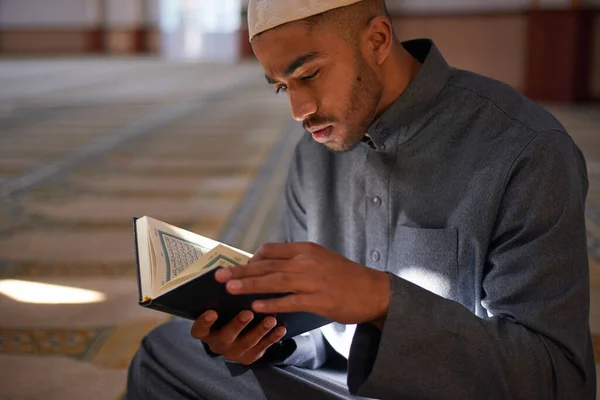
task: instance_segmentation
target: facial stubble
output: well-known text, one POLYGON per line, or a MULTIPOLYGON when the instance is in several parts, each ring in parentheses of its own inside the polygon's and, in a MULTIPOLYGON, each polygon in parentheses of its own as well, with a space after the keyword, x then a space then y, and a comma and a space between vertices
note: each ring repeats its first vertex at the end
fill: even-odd
POLYGON ((350 151, 357 147, 367 132, 367 130, 375 118, 377 107, 383 91, 383 88, 374 71, 363 58, 362 54, 358 53, 355 58, 355 71, 356 76, 353 82, 349 98, 349 104, 346 110, 344 119, 349 122, 347 126, 347 134, 342 143, 334 145, 330 144, 325 144, 331 151, 338 152, 345 152, 350 151))

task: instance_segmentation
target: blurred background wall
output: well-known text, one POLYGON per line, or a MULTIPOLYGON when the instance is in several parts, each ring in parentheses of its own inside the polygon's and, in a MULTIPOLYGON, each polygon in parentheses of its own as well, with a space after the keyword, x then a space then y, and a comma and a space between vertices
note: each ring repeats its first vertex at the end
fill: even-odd
MULTIPOLYGON (((397 33, 402 40, 419 37, 429 37, 435 40, 451 64, 502 80, 537 100, 569 102, 600 101, 600 0, 387 0, 397 33)), ((253 57, 247 38, 245 23, 247 0, 0 0, 0 55, 48 55, 81 54, 129 55, 137 54, 156 55, 169 58, 208 59, 234 62, 253 57)))

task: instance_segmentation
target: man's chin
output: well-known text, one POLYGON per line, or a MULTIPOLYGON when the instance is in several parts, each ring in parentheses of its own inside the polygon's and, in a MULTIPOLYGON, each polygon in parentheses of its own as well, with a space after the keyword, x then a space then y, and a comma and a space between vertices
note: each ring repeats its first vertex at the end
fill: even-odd
POLYGON ((357 132, 349 131, 340 126, 333 126, 327 135, 317 135, 317 138, 313 133, 313 140, 323 145, 332 152, 341 153, 354 150, 360 143, 364 135, 357 132))
POLYGON ((339 142, 334 140, 331 140, 324 143, 323 144, 326 148, 332 152, 337 153, 342 153, 351 151, 355 149, 359 144, 361 140, 339 142))

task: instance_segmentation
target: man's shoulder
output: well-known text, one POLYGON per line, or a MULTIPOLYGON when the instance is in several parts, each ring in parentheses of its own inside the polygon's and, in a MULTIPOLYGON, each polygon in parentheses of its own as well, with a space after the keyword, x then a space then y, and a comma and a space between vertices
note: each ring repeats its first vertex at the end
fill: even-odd
POLYGON ((495 113, 502 118, 507 118, 530 129, 533 134, 545 131, 566 131, 562 124, 545 108, 530 99, 513 87, 501 81, 466 70, 455 69, 447 84, 453 95, 461 97, 464 101, 457 103, 472 102, 487 108, 490 112, 495 113))

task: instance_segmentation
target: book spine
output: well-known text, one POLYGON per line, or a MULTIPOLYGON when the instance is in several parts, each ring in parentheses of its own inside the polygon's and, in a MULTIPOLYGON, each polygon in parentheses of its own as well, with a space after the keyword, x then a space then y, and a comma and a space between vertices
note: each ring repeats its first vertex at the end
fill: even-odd
POLYGON ((139 218, 134 217, 133 220, 134 245, 135 256, 136 262, 136 271, 138 291, 138 295, 140 304, 142 303, 143 299, 142 300, 141 280, 140 267, 138 247, 137 226, 137 219, 139 218))

